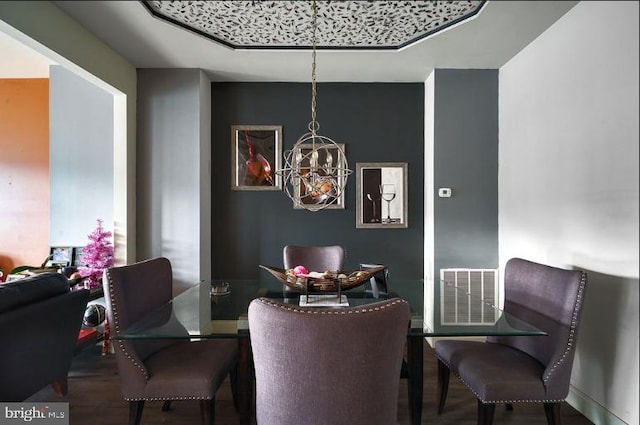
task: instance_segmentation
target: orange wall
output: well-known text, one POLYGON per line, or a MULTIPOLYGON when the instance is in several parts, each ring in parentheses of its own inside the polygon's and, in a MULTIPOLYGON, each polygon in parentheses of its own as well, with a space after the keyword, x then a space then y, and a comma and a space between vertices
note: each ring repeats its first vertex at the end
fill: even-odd
POLYGON ((50 189, 49 176, 49 79, 0 79, 0 269, 6 274, 11 268, 21 265, 40 265, 49 252, 50 189))

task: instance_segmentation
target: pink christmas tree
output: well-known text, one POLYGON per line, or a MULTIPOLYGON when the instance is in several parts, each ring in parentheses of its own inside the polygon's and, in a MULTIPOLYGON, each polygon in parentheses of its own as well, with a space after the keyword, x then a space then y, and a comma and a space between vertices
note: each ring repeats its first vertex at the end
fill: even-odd
POLYGON ((112 235, 112 232, 104 230, 101 219, 97 219, 98 226, 88 237, 90 241, 83 249, 81 261, 86 265, 79 268, 80 275, 85 278, 85 285, 91 289, 98 287, 100 283, 104 269, 113 266, 114 262, 114 248, 109 239, 112 235))

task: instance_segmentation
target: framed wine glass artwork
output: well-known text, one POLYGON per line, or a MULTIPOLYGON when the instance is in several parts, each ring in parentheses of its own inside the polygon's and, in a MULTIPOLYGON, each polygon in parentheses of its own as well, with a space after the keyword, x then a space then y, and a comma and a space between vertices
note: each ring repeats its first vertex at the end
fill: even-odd
POLYGON ((356 228, 396 229, 408 227, 407 217, 408 207, 408 163, 401 163, 386 162, 382 163, 356 163, 356 228))
POLYGON ((281 168, 282 148, 282 126, 270 125, 233 125, 231 129, 232 179, 232 190, 282 190, 282 177, 275 171, 281 168))

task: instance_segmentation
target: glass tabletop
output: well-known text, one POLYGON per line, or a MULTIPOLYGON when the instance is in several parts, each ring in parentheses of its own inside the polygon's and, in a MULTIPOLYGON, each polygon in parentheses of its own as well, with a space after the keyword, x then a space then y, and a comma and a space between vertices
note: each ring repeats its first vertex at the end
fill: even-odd
MULTIPOLYGON (((257 297, 265 297, 295 305, 300 305, 300 294, 283 291, 283 285, 277 281, 254 281, 244 280, 228 281, 228 290, 217 280, 203 282, 178 295, 166 304, 125 329, 111 335, 112 339, 134 339, 239 338, 247 337, 249 329, 247 315, 249 303, 257 297), (216 287, 218 294, 212 293, 212 287, 216 287)), ((424 280, 389 282, 389 292, 374 293, 363 286, 343 292, 349 306, 360 306, 395 297, 403 298, 409 302, 411 311, 411 321, 407 336, 485 336, 508 335, 546 335, 544 332, 486 302, 444 282, 440 284, 440 313, 426 322, 424 315, 424 280), (456 296, 451 297, 452 290, 456 296)))

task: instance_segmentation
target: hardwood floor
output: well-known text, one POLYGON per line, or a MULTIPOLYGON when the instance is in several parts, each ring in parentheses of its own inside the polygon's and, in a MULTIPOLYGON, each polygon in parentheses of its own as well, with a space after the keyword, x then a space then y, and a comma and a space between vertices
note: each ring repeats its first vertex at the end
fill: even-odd
MULTIPOLYGON (((74 359, 69 377, 69 394, 63 399, 58 398, 50 387, 46 388, 31 397, 29 401, 69 401, 70 425, 126 425, 128 416, 128 403, 122 400, 114 355, 101 355, 100 347, 90 347, 78 354, 74 359)), ((441 425, 474 425, 476 421, 476 399, 467 388, 452 376, 445 411, 439 416, 436 412, 436 361, 431 349, 425 342, 424 365, 424 395, 422 424, 441 425)), ((146 402, 142 422, 146 425, 158 424, 173 425, 191 425, 200 423, 199 405, 197 401, 176 401, 169 412, 161 412, 162 402, 146 402)), ((542 405, 516 404, 513 411, 507 411, 501 406, 496 407, 495 425, 519 424, 528 425, 547 423, 542 405)), ((228 379, 220 389, 216 397, 216 425, 235 425, 239 423, 238 416, 234 408, 228 379)), ((401 379, 398 409, 398 425, 410 425, 407 397, 407 381, 401 379)), ((591 425, 592 423, 569 405, 565 403, 562 408, 563 425, 591 425)), ((345 417, 345 424, 327 424, 329 425, 346 425, 350 422, 345 417)))

